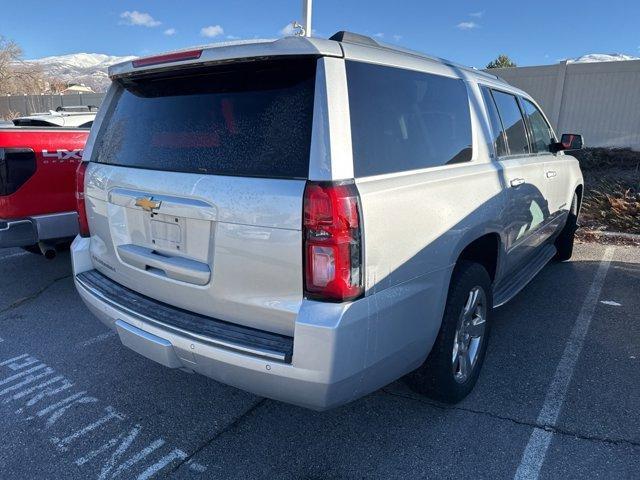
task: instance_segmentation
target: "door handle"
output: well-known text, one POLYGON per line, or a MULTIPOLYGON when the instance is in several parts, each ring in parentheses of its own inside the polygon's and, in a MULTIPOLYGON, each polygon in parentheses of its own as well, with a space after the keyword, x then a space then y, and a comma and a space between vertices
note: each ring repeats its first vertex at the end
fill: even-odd
POLYGON ((511 188, 512 187, 518 187, 525 183, 525 179, 523 178, 515 178, 510 181, 511 188))
POLYGON ((546 176, 547 178, 551 178, 556 177, 557 173, 556 171, 551 170, 546 172, 546 176))

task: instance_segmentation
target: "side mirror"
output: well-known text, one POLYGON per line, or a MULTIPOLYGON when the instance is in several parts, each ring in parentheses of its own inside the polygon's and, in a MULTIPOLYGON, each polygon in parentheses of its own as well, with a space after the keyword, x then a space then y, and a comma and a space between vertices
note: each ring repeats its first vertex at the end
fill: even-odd
POLYGON ((563 134, 560 142, 552 143, 551 148, 551 152, 555 153, 562 150, 579 150, 583 148, 583 139, 582 135, 578 134, 563 134))
POLYGON ((561 138, 561 142, 560 142, 563 146, 565 150, 579 150, 583 148, 583 139, 582 135, 576 134, 563 134, 561 138))

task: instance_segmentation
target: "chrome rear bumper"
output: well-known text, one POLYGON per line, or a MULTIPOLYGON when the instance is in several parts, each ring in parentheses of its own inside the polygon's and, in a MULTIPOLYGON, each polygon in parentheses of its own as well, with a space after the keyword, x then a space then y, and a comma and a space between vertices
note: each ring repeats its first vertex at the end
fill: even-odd
POLYGON ((22 220, 8 220, 4 221, 0 220, 0 248, 29 246, 38 242, 35 228, 31 220, 24 219, 22 220))
POLYGON ((34 216, 21 219, 4 220, 0 220, 0 248, 13 247, 22 247, 36 244, 41 241, 52 241, 72 238, 78 234, 78 218, 76 212, 63 212, 59 213, 34 216))
MULTIPOLYGON (((96 270, 90 270, 76 275, 75 280, 78 287, 115 309, 146 323, 154 325, 166 331, 217 347, 285 363, 291 363, 293 351, 293 338, 238 325, 186 311, 144 296, 116 283, 96 270)), ((127 325, 121 325, 122 328, 127 329, 127 325)))
POLYGON ((90 311, 107 326, 117 332, 123 345, 150 359, 167 367, 187 369, 255 394, 317 410, 326 410, 349 402, 378 389, 419 366, 424 360, 440 326, 435 322, 428 328, 423 319, 416 329, 402 320, 419 306, 415 302, 436 297, 423 287, 434 282, 421 280, 386 291, 383 296, 372 295, 349 303, 333 303, 304 300, 298 314, 293 338, 250 328, 185 311, 143 296, 131 290, 121 291, 123 287, 107 277, 107 269, 91 259, 92 239, 77 236, 71 247, 71 257, 77 290, 90 311), (91 285, 88 279, 100 274, 106 283, 103 287, 91 285))

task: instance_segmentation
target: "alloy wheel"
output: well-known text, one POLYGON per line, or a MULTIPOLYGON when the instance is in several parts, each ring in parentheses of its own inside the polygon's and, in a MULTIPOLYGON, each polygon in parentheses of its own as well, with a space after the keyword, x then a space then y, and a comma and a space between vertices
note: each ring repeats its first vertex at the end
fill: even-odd
POLYGON ((481 344, 485 333, 487 313, 487 307, 486 294, 481 287, 475 286, 470 291, 466 302, 460 316, 454 338, 452 357, 452 369, 455 380, 459 383, 464 383, 471 375, 479 357, 481 344))

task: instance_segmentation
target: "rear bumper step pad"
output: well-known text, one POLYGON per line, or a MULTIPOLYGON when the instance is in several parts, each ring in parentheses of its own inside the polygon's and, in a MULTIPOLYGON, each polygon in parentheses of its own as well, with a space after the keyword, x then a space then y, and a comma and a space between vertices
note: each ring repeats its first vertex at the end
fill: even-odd
POLYGON ((178 334, 195 337, 200 340, 223 348, 287 363, 291 363, 294 338, 239 325, 180 309, 142 295, 113 281, 96 270, 90 270, 76 275, 76 282, 87 291, 114 308, 139 319, 144 322, 149 322, 178 334))

